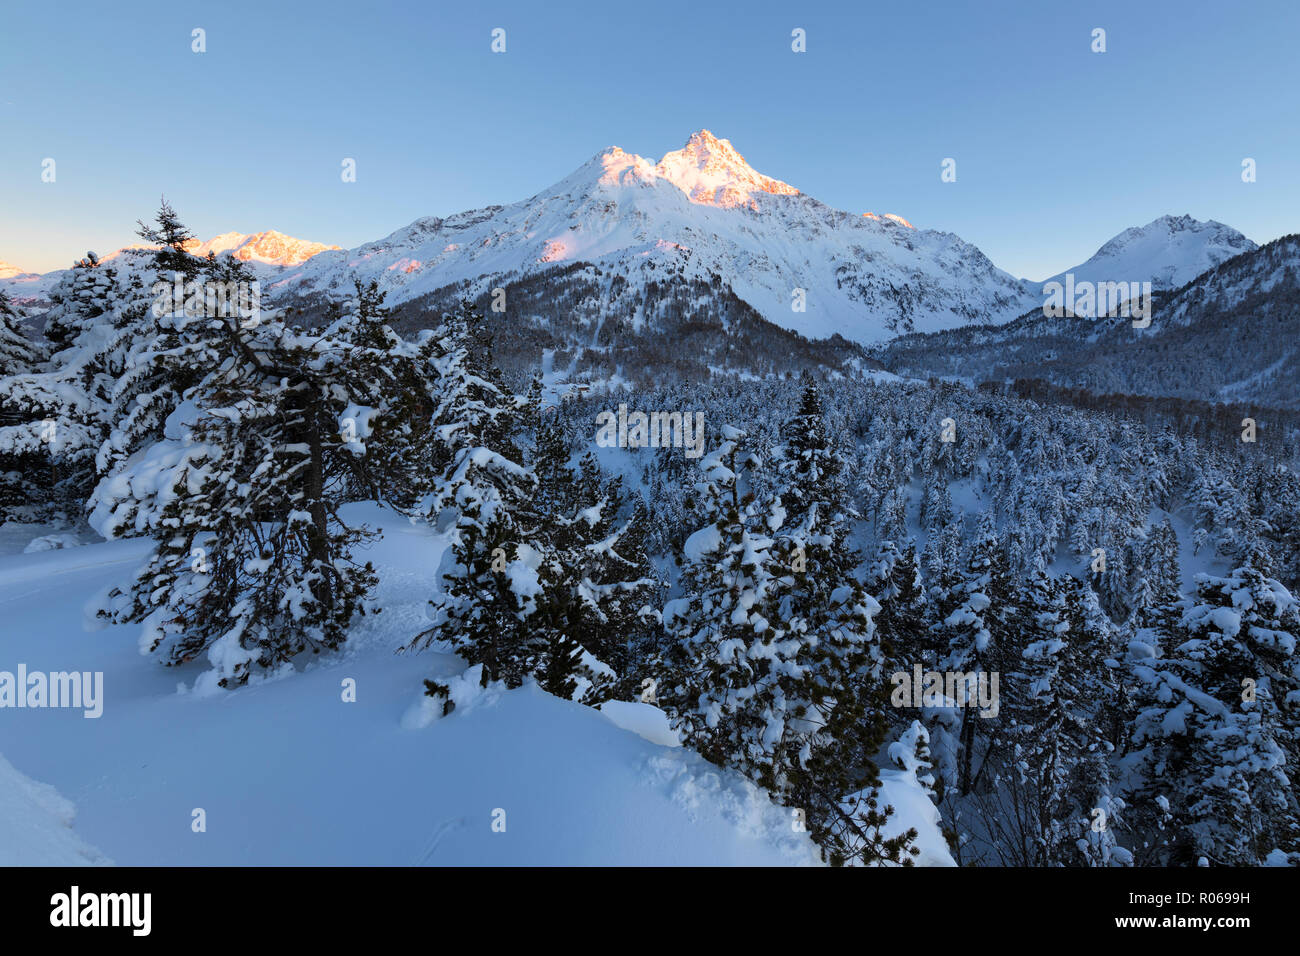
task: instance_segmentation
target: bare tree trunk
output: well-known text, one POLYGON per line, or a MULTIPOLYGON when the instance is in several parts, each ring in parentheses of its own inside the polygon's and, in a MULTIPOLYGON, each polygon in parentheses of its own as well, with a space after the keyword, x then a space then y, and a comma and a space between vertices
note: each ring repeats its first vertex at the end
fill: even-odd
POLYGON ((313 527, 310 536, 310 556, 317 572, 320 576, 315 590, 317 599, 326 611, 332 611, 334 587, 329 569, 331 565, 328 544, 328 515, 324 499, 324 474, 323 451, 318 410, 310 406, 305 417, 310 455, 310 463, 307 471, 305 493, 313 527))

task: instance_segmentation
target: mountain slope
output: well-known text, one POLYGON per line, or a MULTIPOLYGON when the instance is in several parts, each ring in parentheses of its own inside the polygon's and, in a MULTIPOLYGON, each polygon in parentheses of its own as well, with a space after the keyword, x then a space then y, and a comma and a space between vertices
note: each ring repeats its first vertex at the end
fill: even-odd
POLYGON ((1130 319, 1046 318, 1039 309, 1001 327, 989 326, 902 337, 875 353, 885 366, 900 374, 951 376, 974 382, 1033 378, 1099 393, 1122 393, 1165 396, 1211 402, 1239 402, 1286 409, 1300 409, 1300 236, 1290 235, 1222 262, 1178 289, 1155 297, 1151 325, 1144 329, 1134 328, 1130 319))
POLYGON ((1176 289, 1227 259, 1255 249, 1257 245, 1235 229, 1213 220, 1200 221, 1186 215, 1175 216, 1165 215, 1143 226, 1126 229, 1108 241, 1088 260, 1043 281, 1064 283, 1066 274, 1072 274, 1075 282, 1152 282, 1154 291, 1176 289))
POLYGON ((863 216, 835 210, 751 168, 729 142, 704 130, 656 163, 614 147, 598 154, 565 179, 523 202, 419 220, 383 239, 346 252, 325 252, 284 275, 276 287, 283 293, 307 294, 346 290, 351 275, 378 280, 394 305, 464 282, 474 294, 558 265, 588 262, 641 288, 647 262, 680 281, 719 282, 771 323, 815 339, 839 334, 854 342, 878 342, 902 330, 950 328, 976 321, 1003 321, 1021 313, 1037 299, 1027 284, 994 267, 978 249, 949 233, 914 229, 898 218, 863 216))
MULTIPOLYGON (((346 505, 344 519, 386 529, 365 555, 381 573, 375 600, 383 610, 356 623, 344 653, 306 664, 300 671, 213 697, 177 692, 207 665, 165 668, 139 655, 135 627, 85 633, 80 602, 131 576, 149 543, 138 539, 0 558, 0 602, 6 609, 6 653, 33 672, 77 668, 104 673, 104 714, 89 720, 76 710, 6 710, 0 722, 0 750, 20 771, 52 784, 77 804, 77 833, 122 865, 817 865, 820 856, 807 833, 793 830, 790 813, 737 773, 717 768, 668 739, 665 715, 649 704, 623 703, 606 713, 550 696, 531 684, 508 692, 492 688, 427 726, 408 717, 421 709, 423 678, 454 679, 466 666, 452 654, 395 654, 427 623, 426 608, 445 539, 371 504, 346 505), (206 833, 190 829, 195 807, 206 811, 206 833), (355 680, 356 702, 343 702, 341 688, 348 678, 355 680)), ((952 865, 936 823, 938 814, 917 787, 886 771, 885 798, 900 811, 891 824, 921 831, 922 864, 952 865)), ((32 849, 48 848, 50 862, 72 862, 62 840, 43 838, 32 849)), ((7 805, 4 765, 0 760, 0 815, 7 805)))

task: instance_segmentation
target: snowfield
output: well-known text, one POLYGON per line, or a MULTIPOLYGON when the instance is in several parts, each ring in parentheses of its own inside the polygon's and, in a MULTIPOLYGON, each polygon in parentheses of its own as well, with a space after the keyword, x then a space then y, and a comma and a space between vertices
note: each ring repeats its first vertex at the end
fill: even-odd
POLYGON ((71 829, 75 811, 73 805, 49 786, 32 780, 17 771, 4 757, 0 755, 0 866, 68 866, 101 865, 109 862, 98 851, 81 841, 71 829))
MULTIPOLYGON (((138 653, 136 627, 87 628, 82 607, 97 591, 127 581, 148 550, 146 541, 119 541, 22 554, 23 535, 0 535, 0 669, 103 671, 103 717, 89 720, 77 709, 2 709, 0 715, 0 830, 0 866, 115 862, 124 865, 491 865, 496 864, 819 865, 818 849, 758 787, 678 746, 660 710, 642 703, 609 703, 603 712, 551 697, 534 686, 476 694, 455 712, 418 729, 403 718, 420 705, 423 678, 456 676, 466 669, 453 655, 394 653, 425 625, 424 609, 444 543, 438 536, 374 505, 352 505, 344 514, 386 531, 365 556, 380 570, 379 613, 359 620, 342 654, 302 663, 296 671, 231 692, 203 695, 191 691, 206 662, 168 670, 138 653), (344 702, 347 679, 355 681, 355 702, 344 702)), ((920 831, 921 864, 951 865, 931 802, 901 772, 885 771, 885 799, 899 809, 893 823, 920 831)))

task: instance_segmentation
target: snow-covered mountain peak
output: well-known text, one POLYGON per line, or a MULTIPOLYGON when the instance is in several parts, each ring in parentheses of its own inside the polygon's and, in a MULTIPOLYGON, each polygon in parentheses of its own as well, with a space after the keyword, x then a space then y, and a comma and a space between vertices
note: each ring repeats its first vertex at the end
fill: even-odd
MULTIPOLYGON (((269 230, 250 234, 231 232, 223 233, 206 240, 194 240, 186 244, 187 252, 205 258, 210 251, 217 255, 230 254, 242 261, 274 266, 296 266, 323 252, 341 250, 339 246, 299 239, 274 230, 269 230)), ((146 244, 133 244, 103 257, 105 261, 113 260, 128 250, 155 248, 146 244)))
POLYGON ((638 325, 663 319, 647 299, 693 283, 723 287, 769 322, 818 340, 838 333, 851 341, 871 343, 901 332, 955 327, 969 322, 1001 322, 1022 314, 1038 300, 1035 289, 996 268, 979 250, 953 235, 914 227, 900 216, 859 216, 828 207, 788 184, 756 172, 728 141, 702 129, 657 162, 615 146, 600 151, 563 179, 520 202, 484 207, 444 217, 422 217, 384 238, 345 252, 320 255, 278 278, 277 295, 311 294, 349 288, 353 278, 379 281, 391 306, 458 287, 457 295, 491 289, 565 264, 592 263, 602 277, 619 276, 619 283, 592 293, 607 297, 598 308, 638 325))
POLYGON ((26 271, 3 260, 0 260, 0 279, 12 279, 29 275, 26 271))
POLYGON ((655 167, 655 173, 678 187, 695 203, 725 207, 754 206, 754 194, 758 192, 781 195, 798 195, 800 190, 788 184, 759 173, 749 165, 728 140, 716 137, 707 128, 694 133, 682 149, 667 153, 655 167))
POLYGON ((242 234, 235 232, 224 233, 204 242, 194 242, 189 250, 198 256, 206 256, 209 251, 219 254, 228 253, 243 261, 252 261, 269 265, 286 266, 297 265, 324 251, 339 250, 339 246, 298 239, 274 230, 270 230, 251 234, 242 234))
POLYGON ((1188 215, 1164 215, 1145 225, 1126 229, 1108 241, 1087 261, 1045 281, 1063 281, 1065 274, 1072 274, 1075 281, 1114 282, 1151 281, 1156 289, 1176 289, 1229 258, 1258 248, 1255 243, 1233 228, 1214 220, 1200 221, 1188 215))
POLYGON ((621 147, 613 146, 599 154, 590 163, 598 168, 600 184, 606 186, 627 186, 651 184, 657 177, 653 164, 645 158, 625 151, 621 147))
POLYGON ((879 215, 872 212, 865 212, 862 217, 878 221, 889 221, 913 230, 916 228, 913 224, 903 217, 890 213, 879 215))
POLYGON ((1182 236, 1195 236, 1204 241, 1232 242, 1236 237, 1245 238, 1232 228, 1213 220, 1199 221, 1185 214, 1180 216, 1164 215, 1143 226, 1126 229, 1103 245, 1097 255, 1114 254, 1136 243, 1151 241, 1178 242, 1182 236))

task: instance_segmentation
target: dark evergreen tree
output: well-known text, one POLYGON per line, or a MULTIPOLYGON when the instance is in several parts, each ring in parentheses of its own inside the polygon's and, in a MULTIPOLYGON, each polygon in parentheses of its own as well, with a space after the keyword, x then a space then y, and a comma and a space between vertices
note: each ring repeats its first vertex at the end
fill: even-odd
POLYGON ((1009 862, 1027 866, 1102 865, 1128 861, 1128 853, 1116 844, 1124 805, 1112 786, 1111 757, 1114 748, 1105 731, 1110 724, 1109 711, 1119 700, 1118 681, 1105 618, 1091 592, 1074 577, 1052 579, 1040 571, 1016 595, 1021 629, 1014 641, 1021 660, 1005 678, 1011 692, 1005 695, 1007 746, 1003 766, 996 772, 994 789, 1000 796, 999 826, 1008 837, 1009 862))
POLYGON ((1300 631, 1300 606, 1287 589, 1260 569, 1257 553, 1254 561, 1224 577, 1198 575, 1197 593, 1176 624, 1160 635, 1154 656, 1137 656, 1130 665, 1137 691, 1138 712, 1129 764, 1140 774, 1131 799, 1136 851, 1140 863, 1160 865, 1257 865, 1274 855, 1297 860, 1300 821, 1287 767, 1296 757, 1298 683, 1295 644, 1300 631))
POLYGON ((658 697, 684 741, 714 763, 739 769, 774 794, 781 803, 803 810, 811 834, 831 862, 910 863, 913 832, 890 838, 882 832, 892 808, 879 806, 878 771, 869 756, 884 742, 882 657, 870 619, 879 608, 857 581, 836 570, 830 542, 840 539, 830 517, 823 535, 815 501, 790 535, 782 534, 786 511, 777 496, 759 500, 748 489, 761 462, 743 449, 744 433, 725 427, 720 446, 702 462, 705 475, 698 506, 703 526, 686 541, 681 597, 664 608, 664 622, 668 635, 658 697), (828 577, 816 581, 809 570, 815 566, 828 577))
POLYGON ((92 520, 107 537, 131 530, 153 536, 156 546, 131 589, 111 592, 100 614, 109 621, 142 623, 142 649, 161 652, 167 664, 184 664, 205 652, 213 668, 201 684, 231 687, 291 661, 300 653, 338 648, 354 615, 364 612, 376 579, 372 566, 355 563, 351 554, 371 533, 345 524, 339 514, 354 459, 369 431, 348 434, 344 423, 375 397, 376 383, 394 360, 393 353, 286 327, 277 316, 263 316, 255 324, 232 315, 174 321, 175 350, 207 371, 185 394, 187 403, 168 419, 166 438, 117 476, 112 493, 102 493, 92 520))
MULTIPOLYGON (((644 551, 645 511, 632 509, 622 490, 621 478, 605 479, 594 455, 587 453, 576 468, 570 467, 566 425, 553 416, 542 423, 537 437, 533 468, 539 483, 531 504, 539 551, 545 554, 541 601, 547 626, 561 631, 589 654, 594 664, 622 678, 631 677, 634 651, 645 644, 646 633, 659 625, 653 604, 661 588, 644 551)), ((584 697, 592 703, 613 690, 612 680, 584 680, 593 683, 584 697)))
MULTIPOLYGON (((1008 651, 1010 629, 1008 618, 1013 614, 1010 575, 1000 537, 990 511, 981 515, 967 563, 965 576, 956 592, 962 602, 941 621, 947 647, 939 662, 940 671, 986 676, 1001 671, 1008 651)), ((961 710, 960 749, 958 755, 958 776, 955 782, 962 796, 970 793, 978 778, 980 751, 985 755, 999 743, 996 737, 997 718, 982 717, 972 700, 953 701, 961 710)))
POLYGON ((147 243, 158 247, 154 257, 155 269, 167 280, 176 275, 186 282, 196 279, 202 269, 203 261, 189 252, 199 241, 183 223, 175 211, 163 196, 153 225, 138 220, 137 235, 147 243))
MULTIPOLYGON (((42 441, 41 430, 25 426, 31 408, 21 388, 13 389, 0 385, 0 525, 10 517, 24 518, 35 515, 42 500, 48 495, 51 475, 48 443, 42 441)), ((45 349, 30 339, 23 325, 23 310, 12 303, 7 294, 0 289, 0 383, 15 379, 29 382, 46 358, 45 349)))
MULTIPOLYGON (((566 630, 567 608, 557 603, 555 569, 540 534, 531 502, 538 489, 538 479, 517 442, 529 416, 526 400, 508 391, 491 360, 491 345, 482 316, 468 302, 444 318, 432 356, 438 375, 432 424, 439 446, 431 449, 435 462, 445 462, 431 492, 430 518, 451 533, 452 541, 439 570, 441 593, 431 602, 433 625, 411 642, 416 648, 443 642, 472 665, 482 665, 480 682, 501 681, 513 689, 531 677, 540 677, 545 687, 563 693, 577 684, 581 645, 566 630)), ((426 680, 426 693, 451 708, 448 685, 426 680)))

